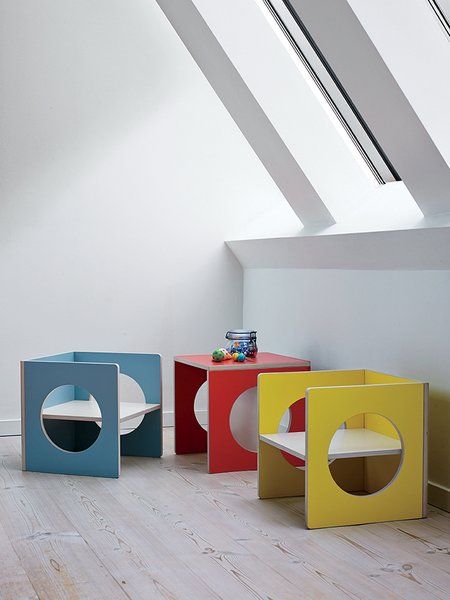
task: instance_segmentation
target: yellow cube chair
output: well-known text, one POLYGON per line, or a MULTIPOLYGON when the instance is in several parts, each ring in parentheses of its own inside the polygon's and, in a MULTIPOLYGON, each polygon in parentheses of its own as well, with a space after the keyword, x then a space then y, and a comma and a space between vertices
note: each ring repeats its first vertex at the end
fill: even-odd
POLYGON ((274 498, 291 496, 305 496, 306 527, 314 528, 420 518, 426 515, 427 463, 427 410, 428 384, 368 370, 340 370, 260 374, 258 380, 259 438, 258 467, 258 492, 260 498, 274 498), (300 399, 305 399, 305 432, 280 432, 279 427, 285 412, 300 399), (286 460, 286 455, 304 460, 304 467, 295 466, 286 460))

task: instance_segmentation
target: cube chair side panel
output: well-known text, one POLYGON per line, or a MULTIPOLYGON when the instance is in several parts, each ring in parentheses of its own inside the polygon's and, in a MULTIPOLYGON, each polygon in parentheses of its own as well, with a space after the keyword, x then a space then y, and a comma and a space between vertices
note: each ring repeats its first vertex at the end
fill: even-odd
POLYGON ((22 366, 22 400, 23 466, 25 470, 67 474, 118 477, 120 470, 119 433, 118 367, 113 364, 87 364, 25 361, 22 366), (91 447, 81 452, 68 452, 60 449, 51 442, 44 431, 41 418, 42 404, 49 393, 58 386, 78 385, 86 389, 96 398, 102 413, 102 426, 99 436, 91 447))
POLYGON ((307 424, 306 443, 308 462, 306 485, 306 512, 307 526, 311 528, 417 518, 423 517, 424 435, 424 383, 406 383, 404 384, 357 386, 337 388, 318 388, 310 389, 307 396, 307 424), (354 415, 367 412, 379 414, 391 420, 399 431, 403 446, 403 453, 400 467, 394 479, 386 488, 368 496, 357 496, 346 493, 333 481, 328 466, 328 448, 335 431, 342 423, 354 415))

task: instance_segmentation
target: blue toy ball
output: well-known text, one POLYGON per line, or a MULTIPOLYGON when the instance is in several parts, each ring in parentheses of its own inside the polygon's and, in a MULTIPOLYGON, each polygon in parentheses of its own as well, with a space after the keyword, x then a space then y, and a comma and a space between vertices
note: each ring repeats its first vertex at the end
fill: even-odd
POLYGON ((240 352, 237 357, 237 362, 244 362, 246 358, 245 354, 241 352, 240 352))

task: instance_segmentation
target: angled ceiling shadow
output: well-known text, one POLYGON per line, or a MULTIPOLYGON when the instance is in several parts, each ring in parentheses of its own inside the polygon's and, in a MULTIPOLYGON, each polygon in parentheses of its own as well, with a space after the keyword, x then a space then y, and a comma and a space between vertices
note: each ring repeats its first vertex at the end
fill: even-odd
POLYGON ((450 171, 444 159, 356 15, 348 0, 323 0, 319 2, 308 0, 283 0, 300 25, 307 32, 333 75, 349 96, 425 216, 437 215, 450 211, 450 171))
POLYGON ((335 220, 264 112, 191 0, 157 0, 160 7, 231 116, 272 178, 305 227, 312 228, 321 228, 334 224, 335 220))

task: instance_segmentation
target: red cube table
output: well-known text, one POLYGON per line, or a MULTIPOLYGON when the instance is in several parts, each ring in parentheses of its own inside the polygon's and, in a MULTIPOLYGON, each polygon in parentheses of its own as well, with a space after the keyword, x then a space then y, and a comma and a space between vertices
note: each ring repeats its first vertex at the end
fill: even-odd
POLYGON ((208 452, 208 473, 228 472, 257 469, 257 453, 245 448, 236 441, 230 426, 230 415, 236 399, 245 391, 256 386, 259 373, 299 371, 310 371, 310 361, 270 353, 260 352, 256 358, 240 363, 231 361, 213 362, 210 355, 193 355, 177 356, 174 360, 175 382, 175 454, 184 454, 208 452), (198 422, 194 410, 194 402, 198 389, 208 381, 208 431, 204 430, 198 422))

